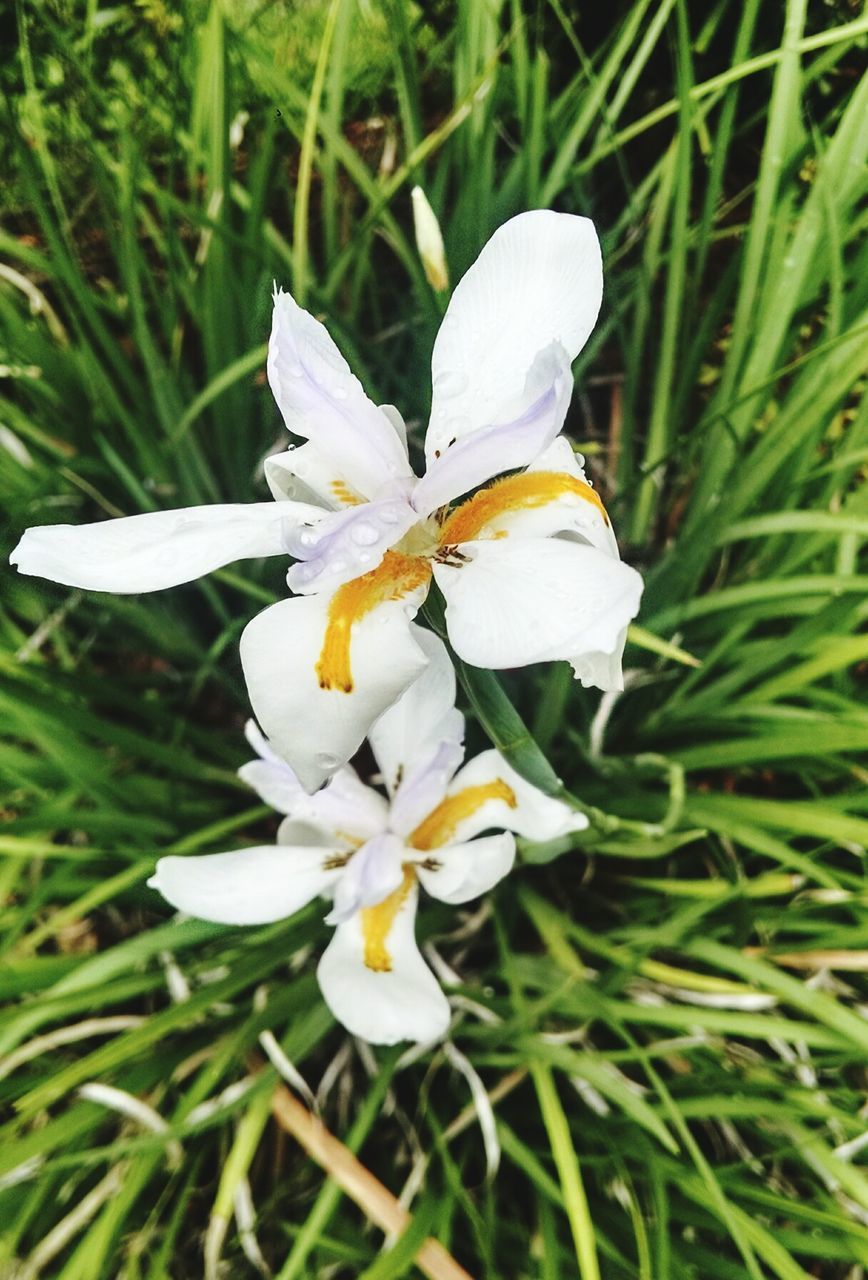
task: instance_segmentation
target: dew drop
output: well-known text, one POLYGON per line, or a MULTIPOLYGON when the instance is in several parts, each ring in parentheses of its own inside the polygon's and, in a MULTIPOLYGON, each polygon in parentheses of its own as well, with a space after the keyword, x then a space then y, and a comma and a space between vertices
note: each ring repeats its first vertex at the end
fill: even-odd
POLYGON ((366 522, 360 522, 352 526, 350 532, 351 540, 360 546, 373 546, 379 539, 379 532, 375 526, 366 522))
POLYGON ((301 546, 309 548, 315 546, 318 541, 318 536, 314 530, 310 529, 302 529, 298 535, 298 541, 301 546))
POLYGON ((336 768, 340 763, 339 758, 332 753, 326 752, 319 752, 315 754, 315 762, 321 769, 331 770, 336 768))
POLYGON ((391 507, 385 507, 379 514, 381 522, 387 525, 393 525, 397 524, 400 518, 398 511, 391 507))
POLYGON ((342 401, 346 401, 348 398, 348 390, 343 386, 338 386, 333 389, 332 395, 335 400, 342 401))
POLYGON ((434 385, 435 389, 439 394, 449 397, 458 395, 468 387, 468 379, 462 372, 455 370, 445 371, 436 378, 434 385))

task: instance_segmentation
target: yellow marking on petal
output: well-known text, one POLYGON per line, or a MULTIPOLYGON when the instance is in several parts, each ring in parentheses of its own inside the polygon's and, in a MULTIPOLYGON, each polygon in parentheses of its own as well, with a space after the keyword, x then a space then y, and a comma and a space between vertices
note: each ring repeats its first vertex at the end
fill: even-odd
POLYGON ((315 669, 321 689, 353 692, 353 680, 350 659, 350 645, 353 626, 382 603, 398 600, 416 588, 428 583, 432 570, 428 560, 388 551, 376 569, 339 587, 330 601, 323 645, 315 669))
POLYGON ((601 500, 595 490, 586 482, 566 472, 534 471, 506 476, 483 489, 452 511, 441 528, 440 539, 442 546, 452 546, 484 536, 504 536, 506 531, 486 535, 485 528, 495 520, 510 513, 541 508, 570 493, 588 502, 598 510, 608 526, 609 520, 601 500))
POLYGON ((333 480, 330 485, 334 498, 345 506, 354 506, 361 505, 364 500, 359 496, 353 492, 345 482, 341 480, 333 480))
POLYGON ((491 782, 467 787, 445 798, 420 824, 408 838, 408 844, 422 852, 442 846, 453 836, 461 822, 475 813, 489 800, 501 800, 511 808, 516 808, 517 799, 513 790, 500 778, 491 782))
POLYGON ((387 947, 388 937, 397 916, 407 899, 416 881, 416 874, 412 864, 403 864, 403 883, 391 894, 376 906, 361 909, 361 927, 364 943, 364 963, 370 969, 376 972, 390 972, 393 968, 391 955, 387 947))

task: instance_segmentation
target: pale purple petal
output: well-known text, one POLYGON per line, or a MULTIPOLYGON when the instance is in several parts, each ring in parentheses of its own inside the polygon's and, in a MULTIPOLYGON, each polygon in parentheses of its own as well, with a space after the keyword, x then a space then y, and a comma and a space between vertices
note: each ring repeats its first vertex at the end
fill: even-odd
POLYGON ((333 925, 342 924, 362 908, 374 906, 382 902, 399 887, 403 879, 402 859, 405 851, 402 841, 393 834, 383 831, 352 854, 336 885, 333 909, 326 918, 326 923, 333 925))
POLYGON ((409 835, 442 801, 452 778, 463 759, 464 749, 460 743, 443 741, 431 753, 411 774, 405 776, 392 801, 390 820, 390 827, 403 837, 409 835))
POLYGON ((412 497, 413 506, 422 517, 500 474, 527 466, 554 440, 561 428, 568 408, 573 386, 568 356, 559 343, 554 343, 537 357, 522 395, 509 408, 515 416, 501 424, 482 427, 451 444, 431 463, 425 475, 417 484, 412 497))
POLYGON ((400 498, 391 498, 367 503, 327 515, 313 526, 295 529, 286 549, 300 562, 290 568, 286 578, 291 590, 299 594, 308 594, 334 590, 344 583, 376 569, 386 553, 418 520, 418 515, 408 503, 400 498))
POLYGON ((323 325, 296 303, 289 293, 276 289, 267 367, 270 385, 288 430, 312 441, 326 458, 340 466, 356 490, 370 499, 395 477, 411 475, 406 453, 391 421, 367 396, 323 325))

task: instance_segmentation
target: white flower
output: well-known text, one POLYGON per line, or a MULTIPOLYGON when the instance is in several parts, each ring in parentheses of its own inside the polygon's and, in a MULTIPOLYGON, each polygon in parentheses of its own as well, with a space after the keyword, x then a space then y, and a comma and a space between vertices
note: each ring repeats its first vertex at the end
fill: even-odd
POLYGON ((448 636, 459 657, 480 667, 505 668, 567 658, 584 685, 621 688, 621 660, 628 622, 638 612, 642 578, 621 562, 609 519, 566 439, 559 436, 573 388, 570 365, 593 329, 603 293, 600 249, 592 223, 582 217, 534 210, 501 226, 455 289, 434 346, 432 410, 425 445, 427 472, 418 480, 410 468, 403 422, 395 409, 371 403, 323 326, 282 291, 276 293, 268 362, 269 382, 288 428, 308 442, 266 461, 266 476, 276 502, 159 512, 81 527, 55 526, 27 530, 11 559, 21 571, 84 588, 129 592, 171 587, 240 557, 290 553, 296 560, 286 578, 296 596, 269 607, 249 624, 242 637, 241 656, 254 713, 307 790, 314 790, 356 751, 372 725, 419 673, 426 660, 410 625, 434 578, 445 596, 448 636))
POLYGON ((511 870, 515 852, 514 832, 542 841, 585 828, 587 819, 523 781, 496 751, 486 751, 462 767, 464 719, 454 706, 455 677, 442 641, 414 626, 414 640, 429 661, 422 675, 375 725, 370 738, 389 799, 362 783, 352 768, 344 765, 321 791, 309 796, 253 723, 247 733, 260 758, 242 767, 240 774, 272 807, 285 814, 276 845, 201 856, 161 858, 150 882, 178 909, 210 921, 242 925, 264 924, 289 916, 320 894, 333 900, 327 920, 336 930, 317 968, 324 997, 336 1018, 353 1033, 375 1043, 391 1044, 404 1039, 428 1042, 445 1033, 449 1019, 449 1003, 416 946, 414 924, 420 884, 431 896, 451 904, 462 904, 486 892, 511 870))

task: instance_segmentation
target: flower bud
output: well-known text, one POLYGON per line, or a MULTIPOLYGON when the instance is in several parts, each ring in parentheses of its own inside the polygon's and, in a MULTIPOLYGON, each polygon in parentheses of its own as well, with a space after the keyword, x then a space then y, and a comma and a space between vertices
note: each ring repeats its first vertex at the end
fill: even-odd
POLYGON ((437 218, 423 190, 416 185, 411 192, 415 236, 416 242, 427 280, 436 291, 441 292, 448 288, 449 280, 442 235, 437 218))

